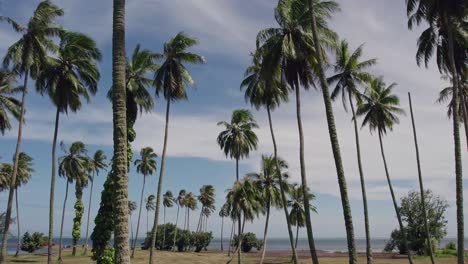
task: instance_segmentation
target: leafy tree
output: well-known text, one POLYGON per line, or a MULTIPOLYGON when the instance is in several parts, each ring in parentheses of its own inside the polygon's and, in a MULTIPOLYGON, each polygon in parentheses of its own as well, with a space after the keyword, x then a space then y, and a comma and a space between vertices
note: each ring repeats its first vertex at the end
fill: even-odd
POLYGON ((224 218, 228 217, 229 216, 228 205, 228 204, 224 203, 219 212, 219 218, 220 216, 222 220, 221 231, 221 251, 224 251, 223 244, 223 240, 224 222, 224 218))
MULTIPOLYGON (((194 86, 194 81, 184 64, 202 64, 206 62, 205 58, 197 54, 188 51, 188 49, 198 44, 198 40, 181 32, 164 44, 164 60, 161 66, 155 74, 154 84, 156 88, 156 96, 162 95, 166 101, 166 109, 164 141, 161 162, 160 175, 158 181, 158 188, 156 196, 157 200, 156 205, 154 223, 153 227, 157 227, 161 203, 162 187, 165 164, 168 136, 168 131, 170 111, 170 103, 188 99, 186 88, 189 86, 194 86)), ((153 260, 154 247, 150 247, 150 259, 149 263, 152 264, 153 260)), ((156 238, 156 228, 153 228, 153 237, 156 238)))
MULTIPOLYGON (((166 208, 171 208, 173 205, 173 195, 171 191, 166 191, 166 192, 163 196, 163 205, 164 209, 163 224, 165 228, 166 220, 166 208)), ((165 235, 166 233, 164 229, 163 232, 163 245, 165 245, 166 236, 165 235)))
POLYGON ((45 246, 47 242, 47 237, 45 237, 43 233, 35 232, 31 235, 28 231, 23 236, 22 240, 21 249, 21 250, 25 251, 29 253, 32 253, 37 250, 41 248, 46 247, 45 246))
MULTIPOLYGON (((201 203, 202 207, 200 211, 200 215, 198 224, 196 232, 201 232, 204 230, 203 228, 204 222, 206 223, 208 218, 215 209, 215 190, 213 186, 211 185, 205 185, 200 188, 200 194, 198 197, 198 201, 201 203)), ((205 223, 205 231, 206 233, 206 228, 207 228, 205 223)))
POLYGON ((5 131, 11 129, 11 125, 8 114, 11 114, 17 121, 20 117, 21 107, 21 102, 14 97, 13 96, 21 92, 23 87, 13 87, 17 77, 15 73, 4 69, 0 70, 0 71, 0 132, 4 135, 5 131))
POLYGON ((187 216, 186 223, 186 230, 190 231, 190 211, 195 211, 193 210, 197 209, 197 200, 195 196, 192 192, 190 192, 186 194, 184 198, 184 205, 186 208, 187 216))
MULTIPOLYGON (((18 136, 15 151, 15 160, 14 158, 11 186, 9 192, 6 216, 7 220, 3 232, 2 248, 0 254, 0 263, 4 263, 7 253, 7 245, 9 229, 12 207, 14 190, 13 186, 16 182, 18 168, 19 156, 21 145, 26 103, 26 97, 28 90, 28 78, 36 79, 42 67, 46 61, 47 52, 56 49, 56 45, 52 42, 51 37, 56 37, 62 30, 61 26, 55 21, 56 18, 62 16, 64 12, 50 1, 46 0, 39 3, 32 16, 29 20, 27 26, 23 26, 14 20, 8 17, 0 16, 0 21, 5 21, 10 24, 15 31, 21 34, 21 38, 10 46, 7 51, 3 63, 4 69, 11 65, 14 70, 25 77, 22 90, 22 95, 19 118, 18 136)), ((52 264, 53 217, 49 217, 49 236, 48 259, 48 264, 52 264)), ((50 214, 52 214, 53 207, 50 207, 50 214)))
MULTIPOLYGON (((254 233, 248 232, 250 233, 242 234, 241 250, 245 253, 251 252, 252 249, 255 248, 258 250, 261 250, 263 246, 263 241, 257 239, 256 235, 254 233)), ((238 246, 239 244, 239 240, 237 235, 235 235, 233 241, 234 246, 238 246)))
MULTIPOLYGON (((290 199, 288 202, 288 207, 291 207, 290 216, 291 224, 296 226, 296 236, 295 247, 297 250, 298 241, 299 229, 305 226, 306 223, 305 216, 304 204, 303 199, 304 197, 302 193, 304 189, 300 185, 294 184, 289 189, 289 193, 290 199)), ((313 201, 316 197, 308 190, 308 197, 309 201, 313 201)), ((315 207, 312 205, 310 205, 310 211, 317 212, 315 207)))
POLYGON ((145 206, 147 213, 146 229, 146 233, 150 232, 149 231, 149 211, 151 211, 155 209, 155 196, 152 194, 145 199, 146 204, 145 206))
MULTIPOLYGON (((174 201, 177 206, 177 210, 175 226, 177 227, 178 223, 179 213, 180 207, 184 207, 184 201, 186 194, 186 192, 183 188, 182 190, 180 190, 178 195, 175 199, 174 201)), ((176 246, 177 234, 177 228, 174 233, 173 244, 173 248, 174 250, 176 246)))

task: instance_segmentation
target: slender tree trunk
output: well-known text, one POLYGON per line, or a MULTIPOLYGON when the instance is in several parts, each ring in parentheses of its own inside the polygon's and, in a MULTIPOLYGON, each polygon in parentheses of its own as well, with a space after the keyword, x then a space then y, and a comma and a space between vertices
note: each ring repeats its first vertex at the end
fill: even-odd
POLYGON ((65 218, 66 204, 68 196, 69 181, 66 178, 66 189, 64 201, 63 206, 62 215, 60 232, 59 243, 59 247, 58 260, 60 264, 62 261, 62 250, 63 246, 62 242, 63 236, 64 220, 65 218))
POLYGON ((159 213, 161 202, 161 195, 163 180, 164 171, 166 154, 167 147, 168 133, 169 122, 170 104, 170 99, 167 99, 166 114, 164 141, 163 150, 161 160, 160 174, 158 184, 157 195, 157 199, 155 211, 155 216, 153 228, 152 233, 151 245, 150 250, 149 264, 153 264, 153 257, 156 238, 156 235, 158 223, 159 213))
POLYGON ((20 222, 19 210, 18 195, 18 190, 19 192, 18 186, 15 191, 16 209, 16 215, 17 233, 17 249, 15 255, 15 257, 18 257, 21 245, 20 244, 21 239, 20 222))
POLYGON ((221 252, 222 252, 224 251, 223 246, 223 235, 224 221, 224 217, 222 217, 221 233, 221 252))
POLYGON ((422 206, 424 222, 424 226, 426 234, 426 241, 428 246, 431 262, 433 264, 435 264, 435 261, 433 253, 431 240, 430 237, 430 233, 428 223, 426 207, 425 198, 425 191, 423 183, 421 168, 420 161, 419 150, 415 123, 413 111, 411 97, 410 93, 408 91, 408 96, 411 116, 413 131, 416 155, 418 174, 419 183, 421 200, 422 202, 422 206))
POLYGON ((302 124, 301 111, 300 87, 295 87, 296 95, 296 103, 297 119, 299 135, 300 149, 300 154, 299 152, 300 160, 300 166, 302 186, 303 195, 304 199, 304 203, 306 222, 307 233, 309 245, 309 248, 312 259, 313 264, 318 264, 319 262, 316 250, 315 245, 312 227, 311 220, 310 209, 309 211, 310 206, 310 202, 308 198, 307 178, 306 173, 304 153, 304 140, 302 124))
POLYGON ((27 90, 27 84, 29 72, 27 69, 24 74, 25 77, 24 82, 24 88, 22 97, 20 118, 19 121, 17 141, 15 152, 13 170, 10 185, 7 207, 4 226, 3 233, 2 245, 0 255, 0 264, 6 263, 7 251, 8 238, 13 202, 13 197, 15 189, 15 184, 17 179, 18 163, 19 156, 22 139, 22 134, 24 121, 25 109, 27 90))
POLYGON ((235 222, 233 218, 232 223, 231 232, 230 236, 229 245, 228 256, 230 256, 232 251, 233 251, 232 240, 233 240, 233 236, 235 228, 235 222))
POLYGON ((241 264, 241 251, 242 237, 243 227, 241 225, 241 216, 239 213, 238 220, 238 246, 237 250, 238 260, 238 264, 241 264))
POLYGON ((465 136, 467 147, 467 151, 468 149, 468 117, 466 103, 466 98, 463 94, 461 97, 462 101, 459 103, 462 104, 462 108, 463 120, 465 132, 465 136))
POLYGON ((209 217, 205 216, 205 232, 207 232, 207 228, 208 218, 209 217))
POLYGON ((130 243, 130 245, 133 249, 134 239, 133 225, 132 220, 132 216, 131 212, 129 216, 130 222, 129 220, 130 224, 130 228, 131 232, 130 231, 131 236, 130 243))
POLYGON ((266 252, 267 242, 267 235, 269 222, 270 214, 271 199, 269 196, 267 199, 267 206, 266 219, 264 231, 263 247, 262 254, 260 262, 260 264, 263 264, 266 252))
POLYGON ((188 213, 187 220, 187 230, 190 231, 190 226, 189 228, 190 222, 190 210, 191 209, 187 208, 188 213))
POLYGON ((329 93, 328 85, 323 67, 323 63, 321 49, 317 32, 315 13, 313 2, 313 0, 308 0, 312 21, 312 33, 314 41, 314 46, 316 51, 316 55, 318 66, 318 76, 320 80, 325 107, 329 134, 336 168, 341 197, 347 237, 349 259, 349 263, 352 264, 357 263, 357 255, 354 234, 354 229, 352 219, 351 209, 349 201, 345 175, 343 168, 337 132, 336 130, 333 109, 331 99, 329 93))
POLYGON ((239 158, 236 157, 236 181, 239 181, 239 158))
POLYGON ((146 233, 150 232, 149 231, 149 223, 148 225, 149 221, 149 210, 146 210, 146 230, 147 232, 146 233))
POLYGON ((381 131, 378 131, 382 157, 384 165, 386 175, 394 207, 399 224, 400 228, 400 232, 402 233, 403 238, 403 242, 408 252, 407 253, 408 259, 410 264, 414 264, 413 263, 411 252, 409 247, 408 244, 406 232, 401 217, 400 211, 398 206, 389 174, 385 156, 383 144, 382 139, 381 131))
POLYGON ((296 235, 295 246, 296 251, 297 249, 298 242, 299 230, 299 226, 297 223, 296 231, 296 235))
POLYGON ((87 255, 89 238, 89 229, 90 217, 92 201, 93 188, 95 176, 94 178, 94 170, 93 172, 93 179, 91 182, 90 190, 88 207, 87 220, 86 237, 85 244, 84 255, 87 255))
MULTIPOLYGON (((273 126, 271 114, 271 110, 269 106, 267 106, 267 111, 269 123, 270 131, 272 139, 274 151, 274 158, 276 162, 277 175, 278 173, 279 177, 279 181, 280 185, 281 198, 283 205, 287 205, 287 201, 283 184, 283 181, 281 171, 278 160, 277 147, 273 126)), ((287 206, 283 206, 283 208, 285 215, 289 238, 292 252, 292 259, 294 264, 298 264, 298 259, 296 249, 293 244, 294 239, 292 231, 291 224, 288 211, 287 206)), ((281 83, 283 82, 282 79, 282 73, 281 76, 281 83)))
POLYGON ((202 228, 203 223, 202 225, 203 210, 203 206, 200 212, 199 220, 197 226, 196 232, 201 232, 203 227, 202 228))
POLYGON ((164 225, 163 230, 163 241, 161 250, 163 250, 165 245, 165 241, 166 229, 166 206, 163 206, 163 227, 164 225))
POLYGON ((174 233, 173 245, 173 249, 174 251, 176 246, 177 230, 178 223, 179 211, 180 207, 178 203, 177 204, 177 208, 176 221, 175 225, 176 227, 174 233))
POLYGON ((133 244, 131 258, 133 258, 135 253, 136 245, 138 239, 140 223, 141 218, 141 214, 142 210, 144 193, 146 180, 146 175, 143 175, 143 183, 141 193, 140 203, 139 210, 137 226, 135 237, 133 244))
POLYGON ((357 155, 357 159, 360 177, 361 188, 363 200, 364 216, 365 227, 366 243, 366 250, 367 264, 373 264, 373 256, 371 244, 370 227, 368 213, 367 195, 366 193, 365 180, 362 166, 360 146, 359 132, 355 110, 354 105, 351 94, 348 94, 350 104, 352 112, 355 134, 356 149, 357 155))

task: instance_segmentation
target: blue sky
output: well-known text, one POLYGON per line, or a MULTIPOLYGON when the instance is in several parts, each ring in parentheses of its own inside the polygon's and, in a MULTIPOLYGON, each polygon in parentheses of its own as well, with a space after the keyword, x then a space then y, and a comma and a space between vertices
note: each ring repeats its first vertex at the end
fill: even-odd
MULTIPOLYGON (((255 47, 255 37, 258 30, 275 25, 273 10, 276 1, 268 0, 139 0, 129 0, 127 4, 127 52, 131 52, 137 43, 159 53, 164 42, 181 30, 200 39, 200 45, 193 49, 207 58, 208 64, 190 67, 197 88, 189 91, 189 101, 177 103, 172 109, 164 190, 178 191, 183 188, 196 193, 203 184, 213 184, 217 192, 217 209, 221 205, 227 189, 235 178, 234 162, 225 158, 215 141, 220 129, 215 122, 229 119, 232 110, 242 107, 248 108, 239 87, 245 69, 249 64, 249 54, 255 47)), ((434 64, 428 69, 418 68, 415 61, 416 40, 420 30, 407 31, 404 1, 362 0, 338 0, 342 9, 331 22, 332 27, 355 48, 365 42, 365 58, 378 58, 379 62, 372 70, 376 75, 383 75, 387 82, 398 82, 395 92, 400 96, 403 109, 408 109, 407 92, 412 93, 418 130, 425 185, 447 200, 451 206, 447 213, 449 237, 456 235, 453 155, 450 123, 446 116, 446 107, 435 103, 438 91, 447 85, 441 78, 434 64)), ((78 139, 87 143, 90 155, 98 149, 104 150, 108 157, 112 157, 112 124, 111 105, 105 96, 111 82, 111 42, 112 0, 91 1, 55 0, 56 4, 65 9, 65 16, 59 20, 67 29, 87 33, 96 40, 105 57, 100 65, 102 75, 97 96, 77 114, 62 116, 58 138, 68 144, 78 139)), ((330 146, 321 96, 318 91, 308 91, 303 98, 303 115, 306 143, 306 160, 309 185, 318 198, 314 202, 319 212, 312 217, 316 237, 345 237, 345 231, 334 164, 330 146)), ((48 98, 40 97, 31 85, 31 92, 28 96, 25 132, 22 150, 33 156, 36 170, 30 183, 19 191, 23 231, 47 231, 50 175, 50 153, 55 109, 48 98)), ((386 238, 397 225, 384 175, 377 136, 370 135, 368 129, 362 129, 361 135, 364 169, 367 182, 372 236, 386 238)), ((409 117, 402 117, 401 122, 384 140, 390 171, 399 197, 418 186, 411 126, 409 117)), ((357 237, 364 237, 364 232, 358 170, 356 165, 353 128, 349 114, 344 112, 340 101, 334 107, 353 213, 353 219, 357 237)), ((293 181, 299 181, 298 146, 294 104, 293 99, 273 114, 279 145, 279 154, 289 162, 293 181)), ((133 146, 136 157, 140 148, 151 145, 159 155, 162 150, 164 102, 157 98, 155 112, 141 116, 135 126, 137 138, 133 146)), ((260 140, 258 150, 252 153, 249 159, 241 162, 241 174, 258 170, 261 154, 271 154, 272 148, 265 112, 252 110, 261 127, 257 132, 260 140)), ((0 14, 10 16, 25 24, 39 1, 33 0, 0 1, 0 14)), ((16 127, 0 139, 0 154, 4 163, 13 154, 16 137, 16 127)), ((65 180, 58 178, 56 187, 55 232, 58 235, 65 185, 65 180)), ((19 37, 6 24, 0 24, 0 55, 19 37)), ((283 215, 278 211, 273 214, 270 232, 272 237, 286 237, 286 230, 283 215)), ((132 169, 129 178, 129 195, 131 200, 138 201, 143 178, 132 169)), ((92 210, 92 219, 97 210, 105 172, 95 182, 92 210)), ((71 234, 74 198, 72 194, 67 205, 65 231, 67 237, 71 234)), ((221 220, 216 215, 208 220, 215 236, 219 235, 221 220)), ((245 228, 260 235, 264 221, 262 217, 245 228)), ((147 195, 156 191, 156 177, 152 175, 147 182, 147 195)), ((7 195, 3 192, 0 196, 0 211, 5 209, 7 195)), ((173 221, 176 210, 169 208, 167 218, 173 221)), ((195 226, 197 218, 193 217, 191 226, 195 226)), ((87 205, 88 195, 86 190, 85 201, 87 205)))

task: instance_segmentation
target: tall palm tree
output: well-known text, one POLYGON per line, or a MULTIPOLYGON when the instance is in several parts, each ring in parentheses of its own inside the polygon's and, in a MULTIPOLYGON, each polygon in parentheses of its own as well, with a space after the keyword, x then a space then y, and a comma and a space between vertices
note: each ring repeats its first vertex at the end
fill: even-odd
POLYGON ((55 189, 56 146, 58 134, 60 113, 68 114, 68 111, 76 112, 82 107, 81 96, 89 103, 90 95, 96 94, 100 75, 97 63, 101 58, 101 54, 94 41, 89 37, 80 33, 62 31, 60 34, 60 44, 56 55, 47 57, 47 61, 37 79, 36 84, 37 90, 42 94, 48 94, 56 108, 54 135, 52 145, 52 167, 50 197, 50 205, 51 215, 53 216, 55 189))
POLYGON ((157 160, 156 162, 157 155, 151 147, 146 147, 141 149, 140 153, 141 159, 135 160, 134 165, 136 166, 137 172, 143 174, 143 183, 141 193, 140 203, 138 217, 137 227, 134 241, 133 241, 131 258, 133 258, 135 253, 136 243, 138 236, 142 209, 143 205, 143 201, 144 193, 146 182, 146 177, 152 175, 156 172, 157 168, 157 160))
POLYGON ((145 207, 147 212, 146 231, 147 234, 149 231, 149 211, 151 211, 155 209, 155 196, 152 194, 145 199, 146 203, 145 207))
POLYGON ((366 70, 377 62, 377 59, 372 59, 361 61, 363 50, 363 45, 360 45, 355 51, 351 52, 347 41, 343 40, 337 48, 336 51, 336 61, 333 67, 335 74, 328 79, 329 84, 337 83, 331 94, 331 99, 334 100, 341 96, 344 109, 347 111, 347 99, 351 108, 352 118, 354 124, 357 159, 360 178, 363 201, 366 239, 366 248, 367 264, 373 264, 370 231, 368 213, 367 198, 364 175, 362 166, 358 127, 355 111, 355 106, 353 101, 353 97, 358 103, 360 100, 360 87, 372 77, 366 70))
POLYGON ((193 211, 197 209, 197 200, 195 196, 192 192, 188 192, 190 193, 187 193, 184 199, 184 203, 186 208, 187 214, 187 221, 186 230, 190 231, 190 211, 193 211))
POLYGON ((224 126, 226 129, 219 134, 217 140, 218 144, 226 156, 236 160, 236 181, 239 181, 239 160, 249 156, 250 151, 257 149, 258 138, 253 129, 258 128, 258 126, 250 111, 245 109, 239 109, 234 111, 233 111, 230 123, 223 121, 218 122, 217 126, 224 126))
MULTIPOLYGON (((156 241, 156 231, 158 223, 159 213, 161 201, 162 187, 165 164, 167 145, 170 110, 170 103, 188 99, 186 88, 194 85, 194 81, 188 70, 186 69, 185 64, 202 64, 206 62, 205 58, 197 54, 188 51, 188 49, 198 44, 198 40, 181 32, 164 44, 164 60, 161 66, 155 74, 154 84, 156 88, 156 96, 163 95, 166 102, 166 111, 165 130, 160 172, 158 183, 158 188, 154 222, 152 238, 152 242, 156 241)), ((151 243, 149 264, 153 263, 154 244, 155 243, 151 243)))
POLYGON ((12 96, 19 93, 22 91, 22 87, 15 87, 14 84, 16 80, 16 73, 3 69, 1 69, 0 72, 0 133, 4 136, 5 131, 11 129, 10 119, 9 121, 8 113, 12 115, 17 121, 20 118, 21 102, 12 96))
MULTIPOLYGON (((423 31, 418 40, 418 50, 416 54, 416 59, 419 66, 423 60, 427 67, 430 60, 436 49, 437 63, 441 73, 448 73, 452 76, 453 86, 452 100, 454 109, 458 109, 460 102, 460 70, 463 74, 466 68, 466 36, 467 32, 466 25, 466 12, 468 5, 465 0, 455 0, 451 1, 437 0, 406 0, 408 19, 408 28, 411 29, 425 21, 429 27, 423 31), (459 57, 454 54, 464 54, 459 57)), ((458 264, 464 263, 464 224, 463 201, 463 182, 461 152, 461 145, 459 131, 459 116, 458 111, 453 111, 453 125, 456 189, 457 219, 458 264)))
POLYGON ((86 232, 85 246, 84 251, 84 255, 86 255, 88 250, 89 226, 91 209, 93 190, 94 181, 96 176, 99 176, 99 172, 107 167, 106 160, 107 158, 105 154, 102 150, 98 150, 94 153, 93 157, 88 159, 88 166, 89 164, 88 170, 91 170, 91 174, 89 178, 89 179, 91 183, 89 196, 88 209, 87 217, 86 232))
POLYGON ((68 196, 69 184, 78 181, 78 179, 83 179, 83 175, 87 174, 88 165, 88 161, 86 155, 85 157, 86 149, 84 143, 79 141, 72 143, 68 150, 66 148, 62 141, 60 144, 61 148, 65 155, 59 158, 59 165, 58 170, 59 176, 66 179, 66 184, 65 195, 62 213, 61 227, 60 231, 59 244, 59 248, 58 261, 61 262, 62 260, 62 244, 64 221, 66 204, 68 196))
MULTIPOLYGON (((50 37, 55 37, 62 31, 61 26, 54 20, 58 17, 63 15, 63 10, 59 8, 51 2, 47 0, 40 3, 29 20, 27 26, 23 26, 11 18, 0 16, 0 21, 5 21, 11 25, 16 32, 22 34, 21 38, 8 48, 3 63, 5 69, 11 64, 13 69, 24 76, 24 80, 22 92, 21 107, 16 148, 15 149, 15 158, 13 168, 11 186, 9 192, 5 224, 3 232, 2 247, 0 254, 0 263, 4 263, 6 257, 8 236, 12 207, 14 190, 13 185, 16 181, 23 128, 26 102, 26 97, 28 90, 28 78, 31 76, 34 80, 38 75, 42 66, 45 62, 47 52, 56 48, 50 37)), ((52 260, 52 240, 53 236, 52 231, 53 223, 51 219, 49 231, 48 263, 51 264, 52 260)))
MULTIPOLYGON (((290 187, 289 191, 290 199, 292 199, 288 201, 288 207, 291 207, 290 216, 291 224, 296 226, 296 236, 295 247, 297 250, 298 241, 299 229, 305 226, 306 222, 305 217, 304 203, 303 201, 304 197, 302 193, 303 189, 301 185, 295 184, 290 187)), ((309 191, 307 196, 308 196, 309 201, 313 201, 316 196, 309 191)), ((309 210, 316 212, 316 208, 311 204, 309 210)))
POLYGON ((264 261, 267 245, 267 235, 270 216, 270 211, 272 206, 276 208, 281 208, 285 206, 281 197, 281 189, 280 185, 284 183, 283 189, 288 190, 287 183, 279 180, 280 177, 285 178, 289 176, 285 173, 280 176, 276 167, 279 163, 280 168, 280 172, 288 167, 285 161, 281 159, 277 161, 273 156, 262 155, 261 162, 261 168, 259 173, 250 173, 246 175, 253 179, 260 194, 262 199, 263 206, 266 212, 266 218, 264 230, 262 254, 260 262, 262 264, 264 261))
POLYGON ((207 220, 208 216, 215 210, 215 190, 213 186, 211 185, 205 185, 200 188, 200 194, 197 199, 201 203, 202 207, 200 211, 200 215, 198 224, 196 232, 202 232, 203 230, 203 222, 207 220))
POLYGON ((163 202, 164 212, 163 221, 164 225, 163 238, 162 249, 166 248, 165 247, 166 224, 166 208, 169 207, 169 208, 173 207, 174 202, 173 199, 173 195, 171 191, 166 191, 166 192, 163 196, 163 202))
POLYGON ((181 190, 180 190, 178 195, 175 199, 174 201, 177 206, 177 210, 175 226, 176 226, 174 234, 173 242, 173 250, 175 250, 176 246, 177 234, 177 230, 179 214, 180 207, 184 208, 184 200, 186 195, 186 191, 183 189, 181 190))
POLYGON ((226 202, 221 208, 219 212, 219 218, 220 216, 222 220, 221 231, 221 251, 224 251, 223 244, 223 240, 224 222, 224 218, 229 216, 228 206, 229 206, 226 202))
POLYGON ((362 95, 363 99, 363 103, 359 105, 357 112, 357 116, 364 116, 362 127, 368 125, 371 132, 377 131, 379 137, 380 147, 386 175, 394 207, 399 224, 405 246, 408 250, 408 257, 409 263, 413 263, 412 257, 408 245, 406 232, 402 221, 400 212, 394 192, 389 173, 385 156, 382 138, 387 132, 387 130, 392 130, 394 125, 399 123, 398 114, 404 114, 404 112, 399 106, 399 98, 395 95, 391 93, 396 84, 397 83, 393 83, 387 87, 382 77, 371 79, 365 94, 362 95))
MULTIPOLYGON (((274 132, 271 114, 271 111, 278 107, 282 101, 288 101, 288 95, 290 91, 290 87, 284 83, 282 79, 281 68, 277 67, 275 74, 265 76, 262 72, 262 55, 258 50, 253 56, 253 61, 252 65, 248 67, 244 75, 245 77, 241 84, 241 89, 245 87, 245 100, 251 103, 257 110, 261 107, 266 107, 274 151, 274 157, 277 161, 278 154, 276 140, 274 132)), ((289 218, 288 212, 286 207, 283 207, 286 220, 292 253, 292 258, 295 264, 298 263, 297 253, 293 243, 294 239, 289 218)), ((285 191, 283 188, 281 172, 280 171, 276 173, 279 175, 280 187, 282 203, 286 205, 286 198, 285 191)), ((279 165, 277 164, 276 168, 278 169, 279 165)))
POLYGON ((131 245, 135 244, 134 243, 135 239, 133 231, 133 227, 132 218, 133 212, 137 209, 137 205, 136 202, 133 201, 129 201, 128 204, 128 213, 130 220, 131 238, 131 245))

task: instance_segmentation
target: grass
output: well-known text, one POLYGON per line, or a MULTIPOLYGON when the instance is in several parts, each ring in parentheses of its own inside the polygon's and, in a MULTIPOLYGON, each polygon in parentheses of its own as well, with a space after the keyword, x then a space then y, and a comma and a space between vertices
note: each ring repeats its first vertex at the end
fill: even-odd
MULTIPOLYGON (((165 252, 158 251, 156 254, 157 262, 160 263, 183 264, 218 264, 226 263, 229 259, 226 254, 216 252, 192 253, 183 253, 165 252)), ((32 254, 30 255, 23 255, 17 258, 11 257, 9 258, 7 263, 46 263, 47 259, 47 255, 32 254)), ((64 255, 63 264, 82 264, 95 263, 90 257, 82 256, 71 257, 71 252, 67 250, 64 255)), ((133 264, 141 264, 148 263, 148 259, 149 255, 147 251, 138 251, 135 257, 132 261, 133 264)), ((374 264, 404 264, 408 263, 407 259, 375 259, 374 264)), ((347 258, 339 257, 341 258, 320 258, 320 264, 340 264, 347 263, 347 258)), ((249 254, 243 254, 243 264, 251 264, 258 263, 259 259, 259 255, 254 253, 249 254)), ((268 258, 267 256, 265 264, 277 264, 290 263, 290 257, 276 258, 268 258)), ((456 264, 456 258, 452 257, 448 257, 439 259, 438 263, 451 264, 456 264)), ((427 258, 418 258, 413 261, 417 264, 429 264, 430 260, 427 258)), ((300 263, 310 263, 311 261, 307 259, 301 259, 300 263)), ((364 263, 366 262, 364 258, 360 258, 358 263, 364 263)), ((232 264, 237 263, 237 258, 233 258, 232 264)), ((55 255, 53 259, 57 259, 55 255)))

